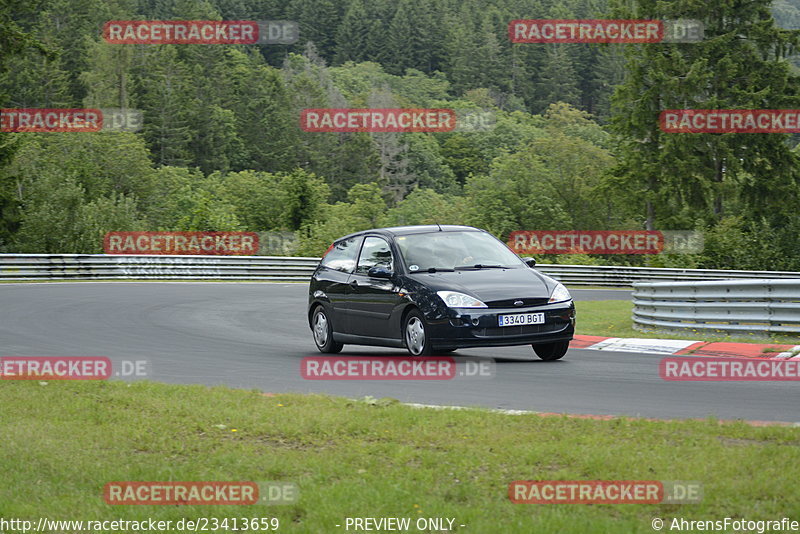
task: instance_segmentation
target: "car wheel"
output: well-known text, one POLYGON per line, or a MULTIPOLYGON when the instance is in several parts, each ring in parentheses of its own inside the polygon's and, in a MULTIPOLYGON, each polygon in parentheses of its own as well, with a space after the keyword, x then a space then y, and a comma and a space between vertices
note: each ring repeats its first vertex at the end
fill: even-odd
POLYGON ((312 317, 312 331, 315 343, 319 351, 325 353, 338 353, 343 349, 343 344, 334 341, 333 336, 332 326, 330 321, 323 306, 319 305, 315 310, 312 317))
POLYGON ((569 346, 569 341, 561 341, 559 342, 555 342, 540 344, 533 344, 532 346, 534 351, 541 360, 548 361, 552 361, 560 359, 567 353, 569 346))
POLYGON ((416 310, 412 310, 407 316, 404 323, 403 334, 406 347, 409 352, 412 356, 427 356, 431 354, 431 342, 427 335, 427 326, 421 313, 416 310))

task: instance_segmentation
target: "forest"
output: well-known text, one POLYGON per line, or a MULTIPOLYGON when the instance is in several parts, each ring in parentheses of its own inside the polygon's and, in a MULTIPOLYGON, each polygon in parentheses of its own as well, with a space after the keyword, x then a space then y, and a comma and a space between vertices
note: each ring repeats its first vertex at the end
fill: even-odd
POLYGON ((296 238, 291 255, 319 256, 339 236, 365 228, 410 224, 467 224, 487 229, 503 240, 514 230, 683 230, 704 232, 705 250, 697 254, 642 256, 546 256, 540 262, 800 271, 800 134, 667 133, 658 129, 661 109, 800 109, 800 1, 554 0, 0 0, 0 108, 121 108, 141 111, 142 128, 134 132, 0 133, 0 253, 101 253, 105 232, 135 230, 292 232, 296 238), (704 40, 694 43, 602 44, 512 44, 507 33, 511 19, 690 19, 703 21, 704 40), (300 39, 292 45, 108 44, 102 39, 102 24, 112 20, 286 20, 298 23, 300 39), (441 108, 491 115, 489 126, 442 132, 369 133, 308 132, 300 128, 300 113, 309 108, 441 108))

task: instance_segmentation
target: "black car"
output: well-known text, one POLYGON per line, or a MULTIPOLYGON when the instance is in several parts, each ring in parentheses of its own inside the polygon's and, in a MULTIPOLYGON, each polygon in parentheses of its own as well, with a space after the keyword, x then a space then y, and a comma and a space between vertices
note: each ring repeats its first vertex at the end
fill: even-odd
POLYGON ((404 347, 414 356, 439 354, 460 348, 504 346, 530 344, 541 360, 556 360, 564 356, 574 333, 575 309, 570 293, 561 283, 533 269, 534 259, 524 261, 490 233, 473 227, 433 225, 386 228, 363 231, 340 238, 331 245, 312 276, 309 291, 308 319, 317 348, 324 353, 338 353, 345 344, 404 347))

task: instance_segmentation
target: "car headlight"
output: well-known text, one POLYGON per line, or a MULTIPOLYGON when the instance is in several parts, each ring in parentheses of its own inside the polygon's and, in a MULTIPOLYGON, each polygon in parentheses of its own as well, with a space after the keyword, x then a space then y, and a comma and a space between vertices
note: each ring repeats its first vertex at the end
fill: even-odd
POLYGON ((561 283, 557 283, 553 290, 549 299, 548 303, 553 303, 566 301, 571 300, 571 296, 569 292, 565 286, 561 283))
POLYGON ((447 306, 453 308, 487 308, 488 306, 480 300, 465 294, 459 292, 449 291, 438 291, 437 295, 442 298, 447 306))

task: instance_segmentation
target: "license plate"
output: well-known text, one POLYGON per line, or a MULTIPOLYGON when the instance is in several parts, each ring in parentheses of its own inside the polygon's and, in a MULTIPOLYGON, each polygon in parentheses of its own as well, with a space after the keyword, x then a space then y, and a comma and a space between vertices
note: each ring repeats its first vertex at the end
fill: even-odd
POLYGON ((523 313, 525 314, 501 315, 499 317, 499 326, 517 326, 522 325, 543 324, 545 321, 545 313, 523 313))

